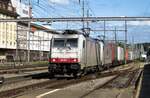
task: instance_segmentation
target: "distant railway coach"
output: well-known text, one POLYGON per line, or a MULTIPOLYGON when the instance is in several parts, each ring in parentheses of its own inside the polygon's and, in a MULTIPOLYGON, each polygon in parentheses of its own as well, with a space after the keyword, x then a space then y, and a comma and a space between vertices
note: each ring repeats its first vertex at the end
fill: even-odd
POLYGON ((116 49, 117 45, 114 43, 109 43, 110 47, 112 52, 111 51, 112 55, 111 53, 112 63, 112 65, 117 65, 118 64, 117 55, 117 50, 116 52, 117 47, 116 49))
POLYGON ((128 60, 129 62, 133 60, 134 58, 133 51, 129 51, 128 54, 128 60))
POLYGON ((123 64, 124 62, 124 56, 125 58, 124 52, 124 48, 123 48, 120 46, 118 46, 117 49, 117 59, 119 63, 119 64, 123 64))
POLYGON ((125 52, 125 60, 128 61, 129 61, 129 54, 128 47, 125 52))
POLYGON ((103 62, 103 63, 105 67, 110 67, 112 64, 112 51, 111 47, 108 42, 105 42, 104 46, 103 59, 104 57, 103 62))

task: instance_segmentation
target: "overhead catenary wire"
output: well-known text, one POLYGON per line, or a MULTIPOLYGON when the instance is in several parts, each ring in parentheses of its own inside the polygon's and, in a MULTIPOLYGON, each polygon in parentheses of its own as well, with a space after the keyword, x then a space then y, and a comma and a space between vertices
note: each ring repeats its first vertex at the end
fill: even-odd
POLYGON ((62 15, 56 11, 56 10, 53 6, 49 5, 46 1, 45 3, 45 0, 44 1, 40 1, 37 5, 37 2, 34 2, 33 5, 36 6, 34 10, 37 14, 41 14, 41 12, 45 13, 46 11, 47 15, 44 17, 48 17, 50 14, 48 13, 51 13, 51 17, 52 15, 61 16, 62 18, 62 15), (38 11, 41 10, 43 11, 38 11), (49 12, 50 10, 51 12, 49 12), (42 2, 42 3, 41 4, 41 2, 42 2), (37 11, 37 9, 38 9, 38 10, 37 11), (54 11, 51 11, 52 10, 54 11))
MULTIPOLYGON (((69 5, 58 4, 60 5, 58 6, 59 5, 53 2, 48 1, 50 2, 48 2, 50 6, 52 6, 54 11, 56 12, 61 11, 59 10, 65 11, 64 15, 61 17, 70 16, 77 16, 77 14, 79 14, 78 6, 77 2, 73 1, 75 0, 70 0, 69 3, 69 5), (70 8, 71 7, 69 7, 70 3, 72 6, 75 6, 70 8), (69 13, 65 13, 67 12, 69 12, 69 13), (72 4, 72 2, 73 2, 73 3, 72 4), (71 9, 72 8, 74 9, 71 9), (67 14, 68 14, 68 15, 67 16, 67 14)), ((72 26, 73 28, 73 24, 75 24, 79 26, 81 24, 77 23, 73 23, 67 22, 66 27, 67 25, 67 29, 68 28, 72 26)), ((53 17, 52 15, 51 17, 53 17)), ((60 16, 60 15, 59 14, 59 16, 60 16)))

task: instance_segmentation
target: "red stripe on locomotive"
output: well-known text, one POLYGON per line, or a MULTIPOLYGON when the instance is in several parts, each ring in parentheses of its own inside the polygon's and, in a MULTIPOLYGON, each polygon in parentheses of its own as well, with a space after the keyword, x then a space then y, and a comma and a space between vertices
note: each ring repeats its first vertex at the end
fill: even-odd
POLYGON ((48 62, 55 63, 78 63, 80 61, 76 58, 52 58, 48 60, 50 61, 48 62))

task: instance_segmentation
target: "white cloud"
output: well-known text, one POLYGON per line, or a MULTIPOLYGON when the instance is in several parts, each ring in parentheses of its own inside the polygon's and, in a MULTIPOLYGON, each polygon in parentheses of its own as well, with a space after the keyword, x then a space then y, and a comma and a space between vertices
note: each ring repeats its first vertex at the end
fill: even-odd
POLYGON ((66 5, 69 4, 69 0, 49 0, 50 2, 58 4, 62 4, 66 5))
POLYGON ((128 22, 128 25, 139 26, 150 26, 150 21, 132 21, 128 22))

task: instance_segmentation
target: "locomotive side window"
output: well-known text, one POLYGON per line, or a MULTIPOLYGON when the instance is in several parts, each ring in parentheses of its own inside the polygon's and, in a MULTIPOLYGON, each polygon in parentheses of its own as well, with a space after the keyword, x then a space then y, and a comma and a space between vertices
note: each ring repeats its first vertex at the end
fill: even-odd
POLYGON ((54 42, 53 47, 64 47, 65 40, 63 39, 54 39, 54 42))
POLYGON ((73 38, 71 39, 67 39, 66 44, 66 46, 74 47, 78 47, 78 39, 77 38, 73 38))

